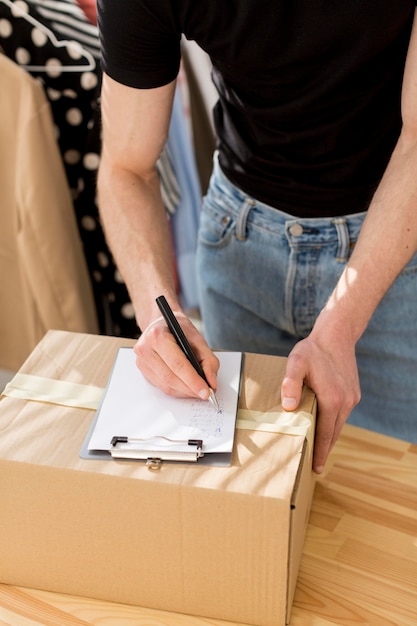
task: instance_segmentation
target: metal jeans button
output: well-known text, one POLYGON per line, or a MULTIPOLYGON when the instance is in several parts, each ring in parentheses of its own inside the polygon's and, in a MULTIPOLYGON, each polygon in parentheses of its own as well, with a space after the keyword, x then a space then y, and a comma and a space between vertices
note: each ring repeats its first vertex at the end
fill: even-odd
POLYGON ((301 224, 295 223, 296 224, 292 224, 289 229, 290 234, 295 237, 299 237, 303 232, 303 228, 301 224))

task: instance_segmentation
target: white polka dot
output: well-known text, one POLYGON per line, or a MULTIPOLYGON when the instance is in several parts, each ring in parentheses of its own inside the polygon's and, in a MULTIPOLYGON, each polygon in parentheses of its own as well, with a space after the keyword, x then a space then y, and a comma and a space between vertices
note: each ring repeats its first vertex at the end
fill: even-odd
POLYGON ((135 315, 134 316, 134 311, 132 303, 127 303, 122 306, 121 311, 122 314, 124 318, 129 319, 133 319, 135 315))
POLYGON ((61 61, 55 58, 51 58, 47 60, 46 65, 46 73, 51 77, 56 77, 61 75, 62 71, 61 72, 62 65, 61 61))
POLYGON ((17 0, 13 3, 13 7, 11 9, 12 13, 15 17, 19 17, 23 13, 29 14, 29 9, 27 3, 21 0, 17 0))
POLYGON ((83 228, 88 231, 94 231, 96 228, 96 223, 95 219, 91 216, 83 216, 81 220, 81 223, 83 228))
POLYGON ((81 111, 77 108, 70 108, 72 109, 68 109, 65 116, 68 123, 72 126, 77 126, 81 124, 82 120, 82 115, 81 111))
POLYGON ((109 302, 114 303, 116 300, 115 294, 113 292, 109 292, 107 297, 109 302))
POLYGON ((95 88, 97 86, 98 80, 97 76, 94 73, 90 72, 84 72, 81 76, 80 82, 83 89, 87 90, 95 88))
POLYGON ((69 164, 73 165, 80 161, 81 156, 79 151, 73 149, 71 150, 67 150, 64 154, 64 161, 69 164))
POLYGON ((31 60, 30 54, 28 50, 22 47, 20 47, 16 49, 15 54, 16 61, 21 65, 26 65, 30 63, 30 58, 31 60))
POLYGON ((100 266, 103 267, 103 268, 108 266, 109 264, 109 259, 107 255, 103 252, 99 252, 97 255, 97 259, 100 266))
POLYGON ((52 88, 48 88, 47 91, 48 95, 50 100, 54 101, 58 100, 61 96, 62 95, 60 91, 52 88))
POLYGON ((84 167, 89 170, 97 170, 99 165, 100 158, 98 154, 94 153, 88 153, 84 156, 83 161, 84 167))
POLYGON ((72 41, 67 44, 67 50, 68 54, 72 59, 77 60, 81 58, 82 58, 82 47, 80 43, 75 41, 72 41))
POLYGON ((78 97, 77 92, 72 89, 64 89, 63 91, 63 95, 66 97, 73 99, 75 99, 78 97))
POLYGON ((79 178, 77 182, 77 188, 79 191, 80 192, 84 191, 85 187, 85 182, 83 178, 79 178))
POLYGON ((93 273, 93 277, 94 281, 98 283, 102 282, 102 276, 100 272, 94 271, 93 273))
POLYGON ((6 38, 10 36, 12 34, 13 30, 12 26, 9 20, 5 19, 0 19, 0 36, 6 38))
POLYGON ((44 46, 47 41, 47 38, 46 33, 37 28, 33 28, 31 33, 31 37, 33 42, 35 46, 40 47, 44 46))

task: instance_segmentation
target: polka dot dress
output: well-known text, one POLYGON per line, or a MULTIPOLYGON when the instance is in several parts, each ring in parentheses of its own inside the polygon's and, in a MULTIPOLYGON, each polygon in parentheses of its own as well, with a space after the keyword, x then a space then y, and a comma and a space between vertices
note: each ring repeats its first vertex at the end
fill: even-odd
POLYGON ((50 102, 57 134, 57 138, 73 199, 76 216, 94 292, 101 333, 130 337, 137 337, 139 333, 129 295, 106 243, 100 222, 96 200, 96 180, 100 150, 100 108, 99 97, 101 77, 97 28, 88 21, 74 0, 25 0, 16 0, 11 7, 0 1, 0 47, 3 52, 41 81, 50 102), (22 10, 29 18, 21 17, 22 10))

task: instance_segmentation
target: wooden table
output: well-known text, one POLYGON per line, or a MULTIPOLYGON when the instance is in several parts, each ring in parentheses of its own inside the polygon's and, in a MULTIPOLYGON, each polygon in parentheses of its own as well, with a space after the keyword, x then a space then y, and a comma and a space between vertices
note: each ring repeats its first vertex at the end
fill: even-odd
MULTIPOLYGON (((347 425, 332 454, 323 477, 318 480, 309 523, 291 619, 291 626, 417 626, 417 446, 379 435, 347 425)), ((0 585, 0 626, 227 626, 231 623, 103 602, 22 588, 0 585)))

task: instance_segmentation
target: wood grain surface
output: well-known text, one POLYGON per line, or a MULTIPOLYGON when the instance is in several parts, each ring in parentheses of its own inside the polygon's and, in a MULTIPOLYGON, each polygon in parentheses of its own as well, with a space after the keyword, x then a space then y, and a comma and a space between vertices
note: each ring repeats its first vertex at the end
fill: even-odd
MULTIPOLYGON (((332 453, 324 475, 318 479, 309 522, 290 624, 294 626, 417 626, 417 446, 379 435, 347 425, 332 453)), ((0 626, 226 626, 232 623, 128 606, 22 588, 0 585, 0 626)))

